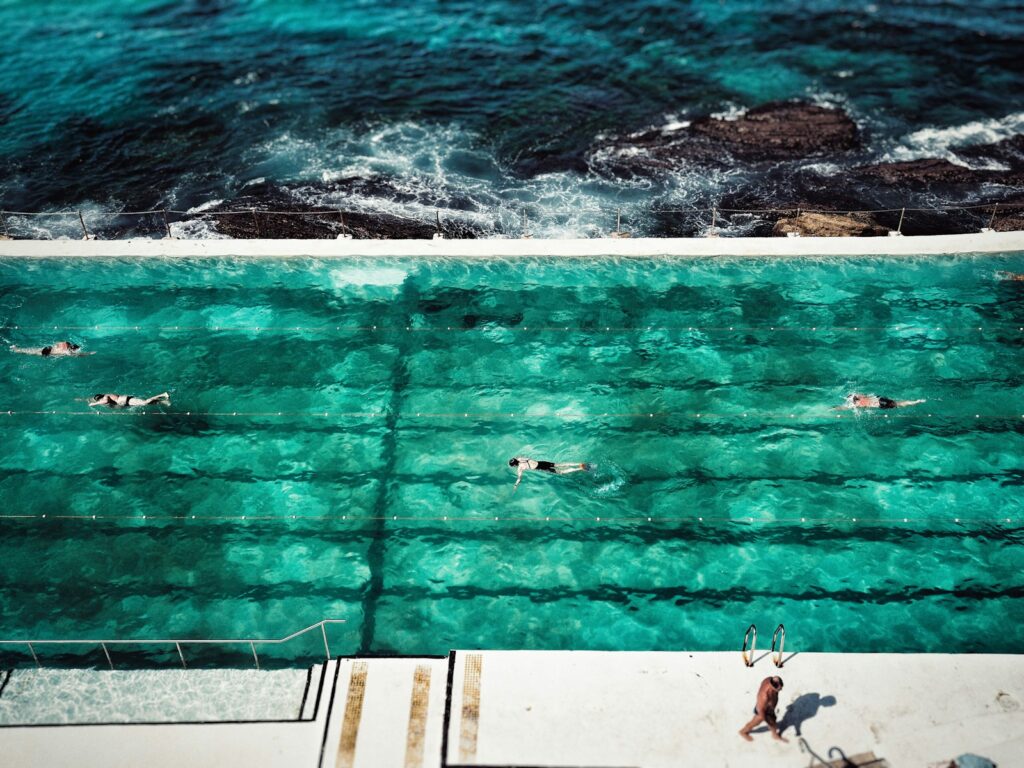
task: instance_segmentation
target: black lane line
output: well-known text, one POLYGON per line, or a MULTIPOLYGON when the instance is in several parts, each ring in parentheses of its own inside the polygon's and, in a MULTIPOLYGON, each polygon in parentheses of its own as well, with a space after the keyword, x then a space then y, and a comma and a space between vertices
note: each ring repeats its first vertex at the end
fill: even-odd
POLYGON ((311 716, 307 721, 314 721, 318 715, 325 678, 327 673, 326 670, 330 662, 328 661, 322 665, 316 698, 314 706, 314 710, 311 716))
POLYGON ((324 755, 328 734, 334 699, 336 696, 337 684, 340 668, 340 661, 335 661, 336 665, 328 707, 325 720, 324 730, 319 759, 317 765, 322 768, 324 759, 324 755))
POLYGON ((307 668, 305 684, 296 720, 301 720, 310 685, 312 672, 312 666, 307 668))
POLYGON ((448 751, 449 729, 451 715, 452 697, 452 692, 455 666, 456 656, 456 650, 451 650, 448 659, 445 707, 444 713, 441 752, 441 768, 448 768, 447 755, 448 751))
MULTIPOLYGON (((403 398, 410 382, 410 376, 407 364, 409 353, 406 337, 410 334, 403 334, 396 342, 396 355, 391 374, 391 397, 386 410, 385 431, 381 439, 381 452, 383 460, 379 490, 374 504, 373 515, 376 519, 372 529, 373 537, 367 551, 367 563, 370 573, 364 592, 362 603, 363 620, 359 650, 356 655, 371 655, 375 640, 377 606, 384 590, 384 569, 387 545, 388 530, 385 519, 389 506, 389 484, 395 473, 398 449, 397 427, 403 398)), ((416 307, 417 293, 411 279, 407 278, 403 285, 401 302, 404 306, 416 307)))

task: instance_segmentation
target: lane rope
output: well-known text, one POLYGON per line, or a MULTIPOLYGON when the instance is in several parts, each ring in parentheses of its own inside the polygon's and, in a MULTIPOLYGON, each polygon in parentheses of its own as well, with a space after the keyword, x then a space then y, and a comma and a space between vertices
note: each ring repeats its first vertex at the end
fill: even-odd
MULTIPOLYGON (((925 419, 983 421, 1015 421, 1024 419, 1024 413, 1000 414, 984 414, 980 413, 952 416, 930 413, 890 413, 888 409, 865 409, 865 411, 815 415, 786 412, 759 412, 727 413, 656 411, 652 412, 554 412, 542 414, 494 411, 416 412, 400 413, 397 418, 500 420, 504 419, 535 420, 552 419, 565 421, 621 418, 638 419, 672 419, 702 421, 746 420, 753 419, 754 423, 771 420, 783 423, 827 423, 834 420, 889 419, 920 420, 925 419)), ((0 410, 0 416, 72 416, 129 417, 159 416, 237 418, 349 418, 380 419, 389 417, 388 411, 357 412, 339 411, 185 411, 150 410, 134 407, 129 409, 51 410, 0 410)))
POLYGON ((289 522, 314 521, 351 522, 413 522, 486 523, 505 522, 544 525, 551 524, 604 523, 654 523, 735 524, 739 525, 766 524, 850 525, 899 524, 917 525, 922 524, 1001 525, 1024 523, 1024 519, 1008 517, 1002 518, 944 517, 913 518, 907 517, 864 518, 852 517, 785 517, 777 518, 710 516, 578 516, 568 517, 500 515, 443 515, 421 516, 388 515, 374 516, 350 515, 208 515, 185 514, 181 515, 152 514, 119 515, 105 514, 10 514, 0 515, 0 521, 15 520, 154 521, 184 520, 207 521, 266 521, 289 522))
POLYGON ((455 325, 436 326, 320 325, 128 325, 99 324, 89 325, 0 325, 0 331, 92 331, 183 332, 190 331, 223 332, 243 331, 250 332, 398 332, 424 333, 435 332, 482 332, 507 331, 590 333, 700 332, 743 333, 784 332, 800 333, 871 332, 903 333, 1012 331, 1024 332, 1024 325, 1008 322, 1002 324, 945 326, 937 325, 854 326, 768 325, 692 326, 620 326, 596 325, 591 327, 556 325, 533 325, 509 326, 486 324, 470 327, 455 325))

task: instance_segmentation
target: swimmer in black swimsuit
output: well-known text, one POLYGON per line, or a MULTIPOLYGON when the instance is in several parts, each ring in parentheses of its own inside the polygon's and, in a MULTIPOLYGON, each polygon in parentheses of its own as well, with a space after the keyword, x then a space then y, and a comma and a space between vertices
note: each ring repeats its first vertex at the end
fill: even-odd
POLYGON ((141 398, 129 395, 109 394, 96 394, 89 400, 88 407, 101 406, 106 406, 112 408, 122 408, 146 406, 158 403, 166 405, 170 404, 169 394, 165 392, 155 396, 147 398, 141 398))
POLYGON ((860 409, 871 408, 884 410, 911 406, 927 402, 923 399, 911 400, 896 400, 886 397, 881 397, 873 395, 854 394, 848 395, 843 405, 837 407, 834 409, 860 409))
POLYGON ((586 463, 559 463, 535 460, 524 457, 516 457, 509 460, 508 465, 517 469, 517 479, 513 490, 517 490, 525 470, 542 471, 560 475, 583 471, 589 471, 590 465, 586 463))
POLYGON ((95 353, 86 352, 82 352, 80 346, 67 341, 62 341, 40 348, 21 348, 12 345, 10 348, 12 352, 34 355, 40 355, 44 357, 57 356, 83 356, 95 353))

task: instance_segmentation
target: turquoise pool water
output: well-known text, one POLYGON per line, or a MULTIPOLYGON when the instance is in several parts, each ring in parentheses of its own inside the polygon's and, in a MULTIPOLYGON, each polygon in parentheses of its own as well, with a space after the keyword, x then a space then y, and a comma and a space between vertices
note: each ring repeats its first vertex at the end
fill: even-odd
POLYGON ((732 649, 750 621, 765 631, 784 621, 794 650, 1024 652, 1024 532, 1023 284, 996 279, 998 270, 1024 271, 1024 253, 982 258, 807 260, 412 260, 0 261, 0 327, 5 345, 38 346, 68 337, 96 355, 71 360, 0 354, 0 637, 278 637, 329 616, 349 621, 331 631, 332 651, 347 653, 445 653, 449 648, 732 649), (151 395, 168 390, 172 405, 139 413, 93 412, 78 398, 101 392, 151 395), (563 477, 529 473, 516 493, 507 460, 513 455, 596 464, 593 472, 563 477), (917 408, 857 415, 831 410, 850 390, 929 400, 917 408))

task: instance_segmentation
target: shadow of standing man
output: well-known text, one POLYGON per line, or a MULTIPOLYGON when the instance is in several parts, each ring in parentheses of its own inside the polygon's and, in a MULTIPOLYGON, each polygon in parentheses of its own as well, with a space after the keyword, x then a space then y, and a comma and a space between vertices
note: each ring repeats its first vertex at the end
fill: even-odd
POLYGON ((838 702, 834 696, 821 696, 817 692, 800 695, 788 706, 778 725, 779 734, 784 733, 789 727, 793 727, 797 736, 801 736, 803 723, 816 715, 821 707, 832 707, 838 702))

